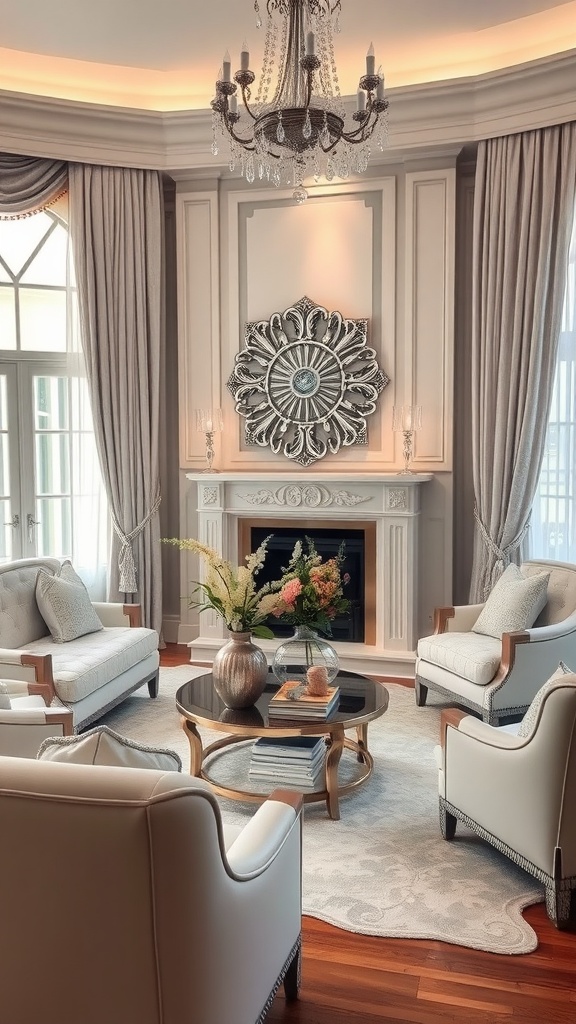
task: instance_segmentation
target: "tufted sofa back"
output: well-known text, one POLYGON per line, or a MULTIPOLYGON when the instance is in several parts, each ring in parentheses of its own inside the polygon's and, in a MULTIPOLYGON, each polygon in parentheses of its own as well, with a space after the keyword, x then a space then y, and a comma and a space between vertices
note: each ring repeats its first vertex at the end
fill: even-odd
POLYGON ((576 565, 572 564, 548 560, 531 560, 523 563, 521 567, 524 575, 532 575, 544 572, 550 572, 547 603, 537 620, 534 626, 541 626, 559 623, 576 611, 576 565))
POLYGON ((0 565, 0 647, 8 649, 24 647, 31 642, 49 634, 48 628, 38 609, 35 594, 35 588, 38 571, 41 567, 53 573, 60 567, 60 560, 53 558, 33 558, 18 560, 0 565))

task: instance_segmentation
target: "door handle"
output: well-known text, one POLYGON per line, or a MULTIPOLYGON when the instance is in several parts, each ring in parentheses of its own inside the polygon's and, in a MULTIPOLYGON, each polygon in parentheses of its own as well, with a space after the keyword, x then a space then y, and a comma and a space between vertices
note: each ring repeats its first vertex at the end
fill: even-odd
POLYGON ((19 514, 14 514, 11 521, 4 524, 6 526, 12 527, 14 529, 18 528, 20 524, 20 518, 19 514))
POLYGON ((28 538, 30 543, 33 543, 34 537, 34 527, 40 523, 40 521, 35 520, 32 513, 28 513, 27 516, 28 538))

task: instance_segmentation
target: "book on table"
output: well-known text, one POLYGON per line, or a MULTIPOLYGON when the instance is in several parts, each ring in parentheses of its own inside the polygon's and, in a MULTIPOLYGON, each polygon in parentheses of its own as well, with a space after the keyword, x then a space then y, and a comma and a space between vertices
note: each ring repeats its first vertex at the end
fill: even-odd
POLYGON ((269 717, 302 718, 313 720, 325 720, 337 706, 339 701, 339 686, 329 686, 326 696, 312 696, 306 693, 306 688, 296 681, 287 680, 279 689, 269 702, 269 717))
POLYGON ((301 737, 273 738, 261 737, 253 743, 249 772, 250 778, 256 782, 285 785, 291 787, 313 790, 322 776, 327 745, 322 737, 301 737))

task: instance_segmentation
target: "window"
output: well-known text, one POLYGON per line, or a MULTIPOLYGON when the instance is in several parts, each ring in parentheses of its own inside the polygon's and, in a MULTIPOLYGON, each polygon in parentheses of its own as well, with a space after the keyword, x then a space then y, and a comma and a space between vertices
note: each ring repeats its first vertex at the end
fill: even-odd
POLYGON ((575 213, 567 271, 567 282, 552 400, 543 461, 532 513, 530 537, 530 556, 576 563, 576 217, 575 213))
POLYGON ((79 343, 76 289, 69 252, 66 202, 61 200, 55 207, 19 220, 0 220, 0 560, 39 555, 70 557, 95 598, 105 596, 109 523, 97 456, 84 365, 79 343))

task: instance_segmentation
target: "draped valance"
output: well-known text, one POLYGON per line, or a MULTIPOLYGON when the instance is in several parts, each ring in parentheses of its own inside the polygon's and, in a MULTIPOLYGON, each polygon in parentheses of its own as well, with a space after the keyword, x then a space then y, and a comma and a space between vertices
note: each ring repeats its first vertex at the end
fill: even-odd
POLYGON ((29 215, 45 208, 53 203, 66 192, 68 181, 68 161, 47 159, 10 154, 0 153, 0 219, 15 218, 29 215))

